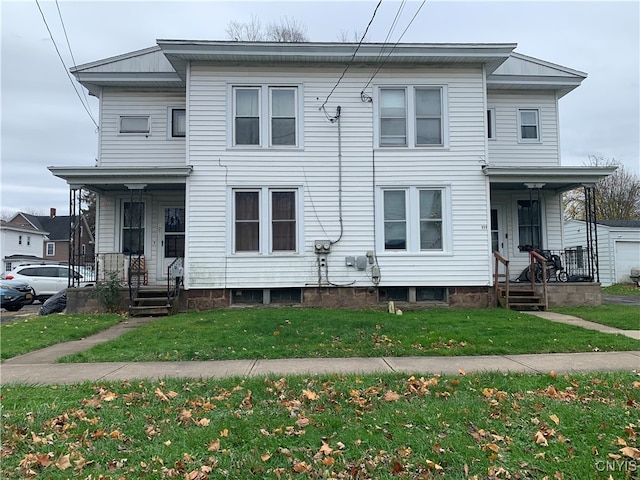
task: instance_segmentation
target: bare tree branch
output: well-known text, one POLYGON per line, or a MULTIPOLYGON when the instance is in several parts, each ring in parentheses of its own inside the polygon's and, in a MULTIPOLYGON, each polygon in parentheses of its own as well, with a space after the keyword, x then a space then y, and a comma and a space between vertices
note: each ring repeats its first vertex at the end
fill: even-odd
MULTIPOLYGON (((617 170, 611 175, 601 180, 594 186, 593 191, 595 195, 596 217, 603 220, 640 220, 640 178, 636 175, 626 171, 621 163, 615 160, 590 155, 588 165, 593 166, 618 166, 617 170)), ((565 208, 565 219, 575 219, 582 220, 586 219, 584 193, 583 189, 577 189, 566 193, 563 200, 565 208)))

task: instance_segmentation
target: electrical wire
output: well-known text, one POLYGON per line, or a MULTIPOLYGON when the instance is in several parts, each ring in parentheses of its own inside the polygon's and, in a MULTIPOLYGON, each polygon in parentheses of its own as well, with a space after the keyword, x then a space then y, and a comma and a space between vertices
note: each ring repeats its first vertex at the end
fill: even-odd
MULTIPOLYGON (((66 29, 66 28, 61 12, 59 5, 58 0, 55 0, 56 5, 60 21, 68 48, 73 64, 78 65, 74 57, 66 29)), ((86 93, 85 89, 81 89, 87 106, 89 106, 89 100, 86 93)))
POLYGON ((52 33, 47 22, 43 11, 38 0, 34 0, 39 10, 46 28, 48 32, 53 44, 55 49, 69 79, 74 90, 87 114, 88 114, 95 126, 99 129, 99 125, 94 118, 88 107, 84 102, 72 78, 59 50, 52 33))
POLYGON ((353 62, 357 53, 363 42, 373 21, 380 6, 383 0, 379 0, 377 5, 369 22, 355 50, 354 51, 350 60, 336 83, 319 109, 324 111, 326 116, 325 105, 328 103, 329 99, 334 92, 338 86, 353 62))
POLYGON ((427 0, 423 0, 416 12, 394 45, 389 51, 386 57, 374 72, 369 80, 362 90, 361 95, 364 95, 364 91, 370 84, 390 57, 391 54, 395 49, 400 42, 423 7, 427 0))

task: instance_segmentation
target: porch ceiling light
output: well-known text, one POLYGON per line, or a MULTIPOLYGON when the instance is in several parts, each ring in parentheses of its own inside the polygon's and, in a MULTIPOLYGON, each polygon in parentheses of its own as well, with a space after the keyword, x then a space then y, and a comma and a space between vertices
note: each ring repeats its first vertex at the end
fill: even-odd
POLYGON ((529 189, 542 189, 545 185, 545 183, 525 183, 524 185, 529 189))

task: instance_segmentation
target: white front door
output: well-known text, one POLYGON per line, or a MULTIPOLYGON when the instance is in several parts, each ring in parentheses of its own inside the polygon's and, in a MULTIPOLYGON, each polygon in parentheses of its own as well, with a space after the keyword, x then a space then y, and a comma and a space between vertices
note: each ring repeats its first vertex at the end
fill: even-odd
POLYGON ((168 274, 167 271, 172 262, 177 258, 184 258, 185 246, 185 207, 165 206, 161 209, 162 215, 162 227, 159 231, 159 256, 157 277, 160 279, 166 279, 168 274))
POLYGON ((494 205, 491 209, 491 243, 492 253, 497 250, 503 257, 507 247, 507 236, 505 232, 504 209, 503 205, 494 205))

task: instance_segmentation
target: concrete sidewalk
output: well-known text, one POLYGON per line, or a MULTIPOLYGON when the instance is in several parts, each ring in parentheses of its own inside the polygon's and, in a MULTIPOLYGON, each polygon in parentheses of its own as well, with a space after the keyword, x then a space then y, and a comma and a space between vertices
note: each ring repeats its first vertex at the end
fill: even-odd
MULTIPOLYGON (((436 357, 339 358, 215 361, 171 362, 133 362, 57 364, 53 363, 61 356, 85 350, 96 344, 110 340, 133 328, 155 320, 154 318, 132 318, 98 334, 77 341, 60 344, 6 360, 0 366, 0 384, 19 383, 38 384, 71 383, 86 381, 115 381, 128 379, 196 378, 216 378, 232 376, 244 377, 265 375, 374 373, 395 372, 424 375, 433 374, 457 374, 461 372, 502 371, 533 373, 546 373, 553 371, 561 373, 597 371, 628 371, 640 369, 640 351, 537 354, 490 356, 436 357)), ((640 331, 624 331, 564 315, 548 312, 528 312, 545 319, 610 333, 621 334, 640 339, 640 331)))

